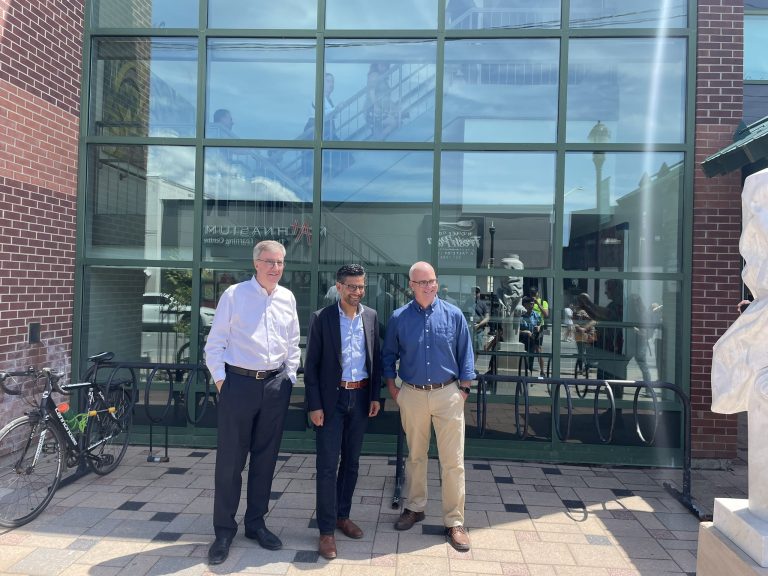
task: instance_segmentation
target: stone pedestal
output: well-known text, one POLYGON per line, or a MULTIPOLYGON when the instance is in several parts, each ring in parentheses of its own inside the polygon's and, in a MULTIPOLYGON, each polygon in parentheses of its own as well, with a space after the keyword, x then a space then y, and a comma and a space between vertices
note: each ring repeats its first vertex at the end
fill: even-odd
POLYGON ((749 510, 749 501, 745 499, 716 498, 714 504, 713 523, 716 529, 729 539, 755 561, 761 567, 768 567, 768 523, 754 514, 749 510))
POLYGON ((761 567, 755 561, 714 526, 711 521, 700 525, 697 554, 697 576, 768 576, 768 568, 761 567))

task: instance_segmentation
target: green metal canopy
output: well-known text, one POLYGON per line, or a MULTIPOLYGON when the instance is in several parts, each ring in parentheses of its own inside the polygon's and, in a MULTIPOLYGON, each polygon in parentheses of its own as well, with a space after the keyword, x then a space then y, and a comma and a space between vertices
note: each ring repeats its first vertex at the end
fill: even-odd
POLYGON ((735 135, 736 141, 705 159, 701 164, 706 177, 712 177, 725 174, 751 164, 768 159, 768 115, 760 120, 741 129, 735 135))

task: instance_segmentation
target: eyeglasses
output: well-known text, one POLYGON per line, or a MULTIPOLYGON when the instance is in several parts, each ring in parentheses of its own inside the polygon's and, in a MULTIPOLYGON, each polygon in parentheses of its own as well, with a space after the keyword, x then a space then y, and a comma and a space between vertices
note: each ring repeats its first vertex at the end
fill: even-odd
POLYGON ((366 288, 366 286, 365 285, 343 284, 344 287, 349 291, 354 293, 357 292, 364 292, 366 288))
POLYGON ((428 288, 436 286, 438 282, 437 279, 431 279, 429 280, 415 281, 411 280, 409 281, 417 285, 421 288, 428 288))
POLYGON ((256 259, 259 261, 264 263, 270 267, 274 268, 275 267, 279 267, 277 268, 283 267, 285 266, 285 262, 281 260, 274 260, 256 259))

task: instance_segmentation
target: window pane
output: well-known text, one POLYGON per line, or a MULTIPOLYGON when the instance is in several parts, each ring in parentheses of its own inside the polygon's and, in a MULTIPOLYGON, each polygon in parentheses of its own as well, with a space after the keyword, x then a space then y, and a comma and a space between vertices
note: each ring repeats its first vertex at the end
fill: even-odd
POLYGON ((573 153, 566 156, 565 191, 563 229, 563 265, 565 269, 659 272, 678 272, 680 268, 680 235, 682 231, 679 199, 683 196, 684 170, 683 155, 679 153, 596 153, 573 153))
MULTIPOLYGON (((433 155, 427 152, 369 151, 360 150, 348 153, 354 156, 351 167, 338 174, 324 173, 321 211, 322 233, 320 240, 320 262, 331 264, 356 262, 366 265, 409 265, 419 260, 428 260, 430 254, 429 237, 431 228, 433 155)), ((325 151, 322 158, 325 165, 335 151, 325 151)))
POLYGON ((149 146, 118 146, 104 145, 90 147, 88 157, 86 244, 86 256, 99 258, 192 259, 192 209, 194 202, 195 151, 193 147, 149 146))
POLYGON ((743 119, 746 124, 751 124, 763 118, 768 115, 768 84, 753 84, 745 83, 743 87, 744 92, 743 95, 744 100, 743 107, 743 119))
POLYGON ((326 0, 326 27, 334 29, 433 29, 437 28, 437 0, 390 0, 386 3, 379 0, 326 0))
POLYGON ((768 63, 764 57, 766 49, 768 45, 768 16, 764 15, 745 15, 744 20, 744 80, 768 80, 768 63))
POLYGON ((552 238, 554 215, 555 157, 552 153, 490 152, 444 152, 442 158, 441 179, 440 234, 438 245, 438 265, 447 267, 486 268, 490 261, 495 268, 548 268, 552 262, 552 238))
POLYGON ((679 341, 680 285, 674 282, 649 280, 589 279, 575 277, 564 279, 564 298, 573 311, 574 342, 562 345, 561 373, 569 378, 578 366, 581 372, 575 377, 640 380, 657 380, 678 383, 680 375, 676 359, 681 351, 676 347, 679 341))
POLYGON ((122 39, 107 38, 94 40, 94 61, 92 66, 90 130, 91 134, 110 136, 140 136, 195 137, 197 74, 197 41, 189 39, 158 38, 122 39))
POLYGON ((451 142, 554 142, 557 134, 559 41, 547 39, 528 40, 469 40, 447 41, 445 49, 445 78, 443 120, 443 140, 451 142))
POLYGON ((315 82, 315 42, 300 40, 269 40, 222 39, 209 41, 208 61, 207 110, 209 123, 206 128, 206 136, 210 138, 248 138, 293 140, 304 132, 307 111, 314 102, 315 82))
POLYGON ((687 0, 645 0, 641 2, 627 2, 627 0, 571 0, 570 27, 575 28, 682 28, 687 27, 687 0))
POLYGON ((91 3, 92 15, 92 27, 100 28, 198 28, 198 0, 95 0, 91 3))
POLYGON ((560 24, 560 0, 539 0, 535 2, 528 0, 478 0, 448 0, 446 8, 446 29, 498 29, 558 28, 560 24))
POLYGON ((686 44, 682 38, 628 39, 574 39, 570 41, 567 117, 567 138, 569 142, 589 142, 590 131, 598 120, 608 127, 612 143, 682 143, 685 137, 686 44))
POLYGON ((317 0, 282 0, 278 2, 274 0, 209 0, 209 10, 208 23, 210 28, 271 29, 315 28, 317 23, 317 0))
POLYGON ((371 41, 351 40, 335 41, 326 43, 325 59, 325 71, 333 76, 332 106, 325 111, 332 116, 325 122, 324 139, 353 141, 368 140, 428 141, 434 137, 436 43, 429 41, 397 41, 391 40, 371 41))
POLYGON ((176 362, 189 357, 189 345, 192 314, 200 314, 200 330, 207 332, 213 318, 213 308, 193 306, 191 299, 192 274, 190 270, 154 267, 138 268, 92 267, 86 271, 84 283, 83 342, 84 357, 104 351, 112 351, 119 361, 176 362))
POLYGON ((312 197, 311 178, 307 176, 298 181, 289 175, 286 166, 293 170, 305 168, 312 174, 312 152, 287 149, 222 148, 207 148, 205 154, 203 237, 203 258, 211 260, 223 259, 251 262, 253 246, 261 240, 277 240, 286 246, 288 264, 309 261, 312 232, 312 197))

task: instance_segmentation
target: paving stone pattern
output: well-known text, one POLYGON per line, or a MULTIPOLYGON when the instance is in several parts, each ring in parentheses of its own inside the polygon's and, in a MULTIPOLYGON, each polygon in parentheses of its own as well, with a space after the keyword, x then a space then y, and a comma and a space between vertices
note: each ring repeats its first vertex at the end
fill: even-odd
MULTIPOLYGON (((330 562, 318 556, 314 488, 315 460, 312 454, 280 454, 266 524, 283 539, 284 549, 276 552, 265 551, 239 533, 235 539, 227 562, 214 568, 206 565, 207 550, 212 538, 213 475, 216 451, 171 449, 169 463, 148 463, 146 447, 131 447, 122 465, 108 477, 85 476, 60 489, 48 509, 30 525, 0 532, 0 574, 110 576, 247 574, 349 576, 462 576, 494 574, 513 576, 587 576, 688 575, 695 574, 698 520, 663 487, 664 481, 680 487, 681 470, 575 466, 497 461, 466 461, 466 522, 472 541, 471 552, 457 552, 446 543, 441 517, 438 463, 430 460, 429 473, 430 497, 425 520, 406 533, 392 528, 399 512, 392 508, 395 460, 387 457, 363 457, 351 518, 366 531, 362 540, 351 540, 337 532, 338 558, 330 562)), ((714 496, 745 497, 747 467, 742 463, 727 471, 694 470, 693 489, 696 507, 710 514, 714 496)), ((240 515, 246 504, 241 500, 240 515)))

